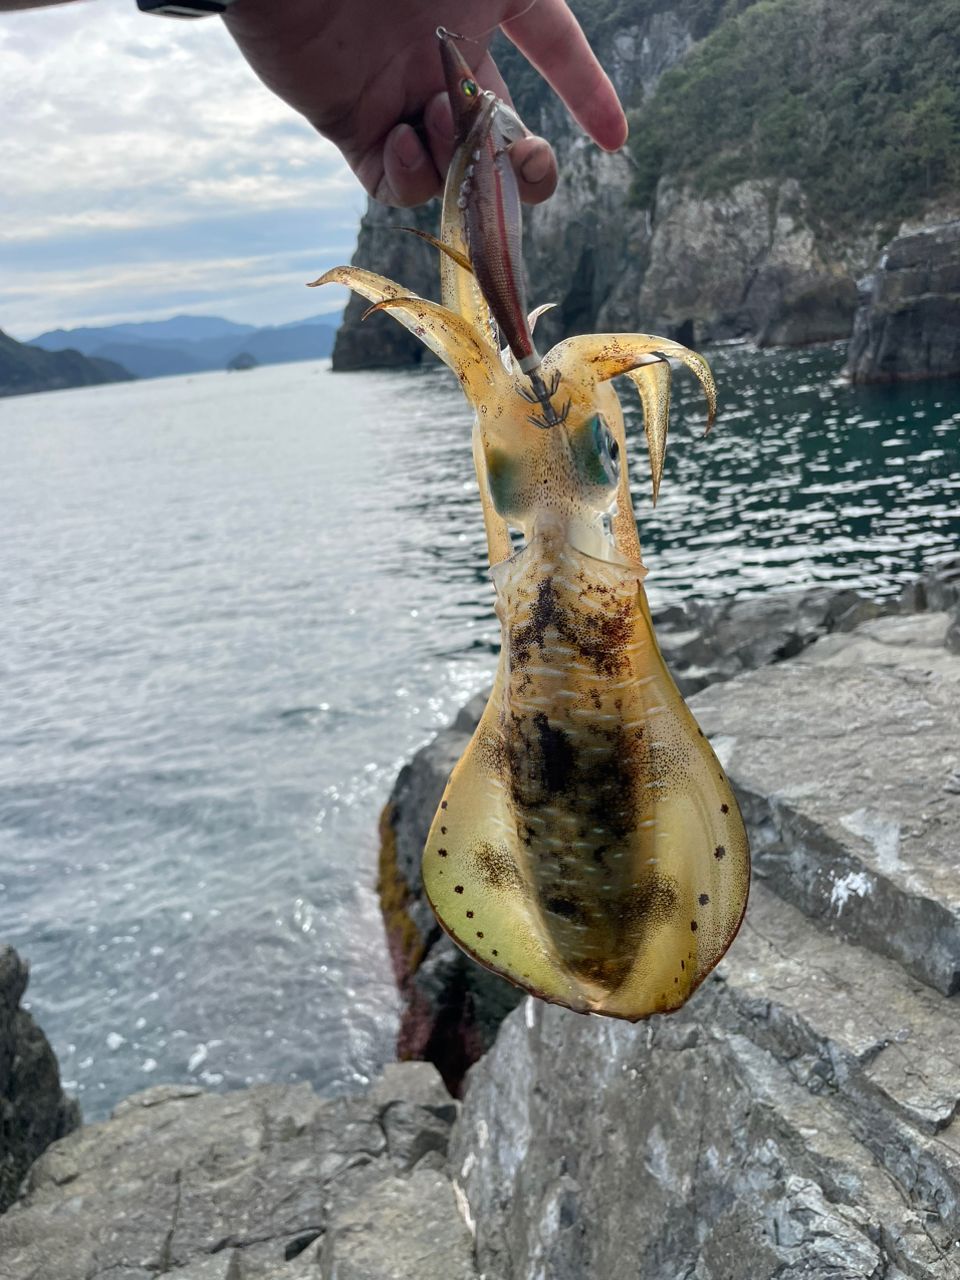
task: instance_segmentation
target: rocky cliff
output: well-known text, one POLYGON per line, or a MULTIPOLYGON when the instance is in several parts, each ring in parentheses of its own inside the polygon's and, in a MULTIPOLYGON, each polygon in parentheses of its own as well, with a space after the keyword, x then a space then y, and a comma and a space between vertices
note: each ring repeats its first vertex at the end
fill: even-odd
POLYGON ((949 376, 960 377, 960 217, 909 231, 893 240, 885 249, 874 271, 860 283, 860 300, 847 359, 847 373, 856 382, 877 382, 949 376))
MULTIPOLYGON (((545 346, 570 333, 621 329, 659 332, 691 344, 742 338, 765 344, 799 345, 849 337, 857 304, 857 285, 902 217, 916 216, 934 199, 956 202, 960 189, 960 111, 952 69, 956 64, 955 0, 932 0, 919 17, 903 0, 881 0, 837 10, 821 0, 662 3, 658 0, 576 0, 572 3, 629 111, 632 141, 623 152, 609 157, 590 144, 515 52, 502 44, 496 54, 528 126, 550 138, 558 153, 561 181, 553 199, 525 212, 525 250, 531 305, 554 300, 559 306, 540 321, 545 346), (883 96, 877 79, 900 87, 883 96)), ((436 293, 437 264, 421 244, 387 243, 386 228, 412 217, 369 206, 353 261, 431 297, 436 293)), ((418 361, 422 357, 410 338, 393 336, 380 316, 368 332, 357 327, 362 306, 349 307, 334 353, 335 369, 418 361)), ((436 231, 436 213, 417 211, 418 225, 436 231)))
POLYGON ((133 375, 120 365, 110 360, 88 357, 75 350, 50 352, 17 342, 0 330, 0 396, 12 395, 121 381, 131 380, 133 375))
POLYGON ((75 1129, 80 1123, 79 1106, 62 1093, 57 1061, 46 1039, 28 1012, 19 1007, 29 980, 27 967, 12 948, 0 945, 0 1214, 15 1198, 21 1182, 33 1161, 55 1140, 75 1129))

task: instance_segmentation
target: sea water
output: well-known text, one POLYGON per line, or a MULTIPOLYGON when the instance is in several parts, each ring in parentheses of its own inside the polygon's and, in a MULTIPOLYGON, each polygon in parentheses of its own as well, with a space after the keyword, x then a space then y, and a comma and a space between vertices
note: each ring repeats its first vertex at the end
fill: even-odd
MULTIPOLYGON (((108 386, 0 400, 0 942, 11 942, 32 965, 29 1001, 89 1119, 102 1116, 125 1094, 164 1080, 227 1088, 259 1080, 306 1080, 325 1093, 355 1089, 391 1057, 399 1012, 375 894, 378 816, 400 764, 492 676, 498 636, 470 450, 468 413, 454 382, 441 368, 335 376, 323 362, 108 386)), ((702 439, 703 404, 694 380, 679 372, 660 504, 651 512, 648 467, 627 385, 632 472, 653 608, 687 599, 836 583, 883 596, 960 543, 960 382, 856 390, 839 383, 840 349, 793 353, 730 348, 712 353, 722 404, 717 428, 702 439)))

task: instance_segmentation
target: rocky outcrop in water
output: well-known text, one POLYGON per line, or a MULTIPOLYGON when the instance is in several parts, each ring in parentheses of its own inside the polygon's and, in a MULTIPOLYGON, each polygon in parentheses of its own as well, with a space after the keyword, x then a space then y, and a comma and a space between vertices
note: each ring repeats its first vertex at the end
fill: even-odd
POLYGON ((899 235, 884 249, 875 270, 860 283, 860 303, 848 352, 847 372, 854 382, 882 382, 940 377, 960 377, 960 218, 954 218, 899 235))
POLYGON ((858 296, 853 277, 836 246, 828 247, 814 231, 801 186, 793 180, 743 181, 724 194, 707 198, 661 183, 649 253, 649 265, 640 283, 634 325, 640 316, 655 316, 654 330, 695 343, 745 337, 764 345, 798 346, 841 339, 849 334, 858 296))
POLYGON ((28 967, 10 946, 0 946, 0 1214, 14 1200, 21 1182, 31 1164, 52 1142, 76 1128, 81 1123, 78 1104, 62 1092, 57 1061, 44 1035, 20 1004, 28 983, 28 967))
POLYGON ((22 1199, 0 1219, 0 1280, 150 1280, 158 1274, 181 1280, 475 1280, 472 1241, 444 1170, 450 1132, 457 1110, 433 1069, 425 1064, 397 1064, 363 1096, 322 1100, 307 1086, 268 1085, 217 1096, 193 1087, 159 1086, 124 1101, 107 1122, 86 1127, 53 1146, 32 1168, 22 1199))

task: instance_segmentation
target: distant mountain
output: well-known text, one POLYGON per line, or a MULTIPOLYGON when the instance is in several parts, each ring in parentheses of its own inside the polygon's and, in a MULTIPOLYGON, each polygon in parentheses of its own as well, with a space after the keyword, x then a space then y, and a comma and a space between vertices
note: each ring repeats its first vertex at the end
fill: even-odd
POLYGON ((132 374, 120 365, 107 359, 89 358, 78 351, 69 349, 56 352, 50 352, 17 342, 0 330, 0 397, 47 390, 131 380, 132 374))
POLYGON ((88 355, 96 354, 100 347, 113 342, 154 344, 158 342, 193 342, 211 338, 240 337, 255 330, 256 326, 237 323, 218 317, 179 315, 163 321, 118 324, 110 326, 57 329, 45 332, 30 340, 29 344, 53 351, 71 348, 88 355))
POLYGON ((180 316, 167 321, 48 331, 31 340, 30 345, 50 351, 59 351, 69 346, 91 356, 117 361, 138 377, 149 378, 224 368, 242 352, 250 353, 259 365, 323 358, 331 353, 336 330, 328 314, 280 326, 261 328, 237 324, 220 318, 180 316))

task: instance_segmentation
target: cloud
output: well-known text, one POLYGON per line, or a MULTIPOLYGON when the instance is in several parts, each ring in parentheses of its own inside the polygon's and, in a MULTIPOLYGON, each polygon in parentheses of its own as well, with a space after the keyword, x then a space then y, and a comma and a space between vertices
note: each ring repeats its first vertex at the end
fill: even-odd
POLYGON ((0 324, 19 335, 55 324, 90 323, 108 315, 134 319, 178 309, 241 307, 231 318, 281 322, 318 311, 317 294, 287 298, 284 286, 295 275, 291 255, 314 271, 348 257, 366 198, 338 152, 256 80, 217 19, 179 22, 138 14, 130 0, 100 0, 0 15, 0 118, 17 123, 0 138, 4 214, 0 227, 0 324))

